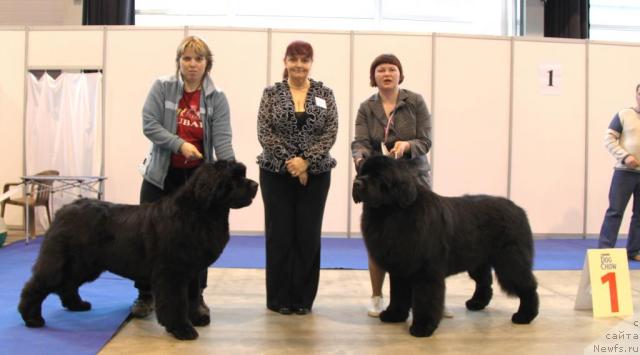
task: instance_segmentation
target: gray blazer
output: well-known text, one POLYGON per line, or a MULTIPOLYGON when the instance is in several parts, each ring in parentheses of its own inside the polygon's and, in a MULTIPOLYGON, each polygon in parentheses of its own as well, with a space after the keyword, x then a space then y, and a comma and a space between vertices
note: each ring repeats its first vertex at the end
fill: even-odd
MULTIPOLYGON (((394 125, 390 127, 388 137, 385 143, 388 149, 392 149, 397 140, 410 142, 410 151, 405 152, 404 159, 416 159, 419 163, 420 170, 428 175, 430 168, 427 157, 432 143, 431 136, 431 117, 425 102, 421 95, 404 89, 400 89, 394 115, 394 125)), ((384 139, 384 132, 388 121, 379 96, 377 93, 360 104, 356 119, 354 140, 351 144, 352 157, 355 159, 360 157, 365 158, 373 154, 381 154, 381 143, 384 139)))

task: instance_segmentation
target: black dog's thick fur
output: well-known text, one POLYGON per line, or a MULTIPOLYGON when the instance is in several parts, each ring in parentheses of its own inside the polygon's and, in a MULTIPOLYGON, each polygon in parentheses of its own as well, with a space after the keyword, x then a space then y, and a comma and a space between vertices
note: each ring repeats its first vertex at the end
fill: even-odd
POLYGON ((78 288, 84 283, 95 280, 103 271, 109 271, 130 279, 150 282, 155 300, 157 319, 176 338, 184 340, 197 338, 198 334, 194 327, 208 325, 211 319, 199 306, 198 274, 214 262, 222 252, 229 239, 228 217, 230 208, 241 208, 249 205, 257 193, 257 183, 245 177, 245 166, 235 162, 218 161, 214 164, 203 164, 183 187, 173 194, 153 203, 138 205, 123 205, 89 199, 81 199, 63 207, 46 233, 31 278, 24 286, 18 308, 26 325, 30 327, 42 327, 45 322, 41 314, 41 303, 51 293, 58 294, 64 307, 72 311, 87 311, 92 305, 80 298, 78 288))
POLYGON ((442 197, 434 193, 417 177, 417 172, 410 162, 396 160, 381 156, 374 156, 364 162, 353 185, 353 201, 364 202, 361 227, 366 246, 371 257, 390 274, 390 305, 379 315, 382 322, 405 322, 411 307, 413 314, 413 321, 409 332, 416 337, 430 336, 438 326, 443 313, 446 276, 466 271, 476 283, 474 295, 466 302, 467 309, 474 311, 486 308, 492 296, 492 268, 494 269, 499 283, 504 291, 520 299, 519 309, 512 317, 512 323, 529 324, 538 314, 537 282, 532 272, 533 246, 532 233, 524 210, 505 198, 485 196, 442 197))

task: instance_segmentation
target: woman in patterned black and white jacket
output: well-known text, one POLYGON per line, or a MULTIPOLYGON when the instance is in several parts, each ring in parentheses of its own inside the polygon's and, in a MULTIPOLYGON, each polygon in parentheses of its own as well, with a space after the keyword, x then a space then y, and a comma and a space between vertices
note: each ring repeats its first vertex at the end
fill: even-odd
POLYGON ((313 61, 313 50, 309 42, 295 41, 288 45, 284 59, 284 80, 264 89, 258 115, 258 137, 264 151, 257 157, 260 168, 260 182, 265 214, 267 309, 284 314, 306 314, 310 312, 317 292, 320 269, 320 237, 325 204, 330 184, 331 169, 336 166, 336 161, 330 155, 329 151, 335 142, 338 125, 337 108, 332 90, 308 77, 313 61))

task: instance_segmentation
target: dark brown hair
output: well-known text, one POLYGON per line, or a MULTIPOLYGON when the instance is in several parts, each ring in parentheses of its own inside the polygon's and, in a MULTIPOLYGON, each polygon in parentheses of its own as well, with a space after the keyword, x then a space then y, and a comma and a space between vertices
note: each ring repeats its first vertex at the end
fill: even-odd
POLYGON ((373 61, 370 67, 370 86, 377 87, 375 80, 375 71, 378 66, 382 64, 388 64, 395 65, 398 69, 400 73, 399 83, 402 83, 404 79, 403 70, 401 63, 397 57, 393 54, 387 53, 389 54, 382 54, 376 57, 373 61))
MULTIPOLYGON (((286 57, 301 56, 308 59, 313 60, 313 49, 310 43, 301 40, 297 40, 290 43, 287 47, 285 53, 284 59, 288 58, 286 57)), ((288 73, 285 67, 283 74, 283 79, 288 79, 288 73)))

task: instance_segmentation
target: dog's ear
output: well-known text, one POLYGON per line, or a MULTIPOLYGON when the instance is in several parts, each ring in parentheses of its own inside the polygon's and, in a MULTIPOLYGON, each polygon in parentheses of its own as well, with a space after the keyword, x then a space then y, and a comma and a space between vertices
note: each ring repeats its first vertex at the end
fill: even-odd
POLYGON ((194 186, 193 190, 194 198, 205 207, 208 207, 224 197, 226 186, 226 180, 230 178, 227 169, 228 163, 224 162, 225 163, 204 164, 197 170, 193 177, 194 181, 194 186))
POLYGON ((246 177, 246 166, 242 163, 233 161, 231 165, 232 175, 235 177, 243 178, 246 177))

